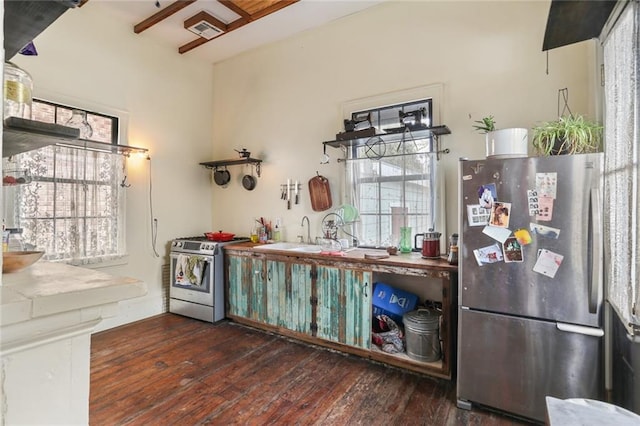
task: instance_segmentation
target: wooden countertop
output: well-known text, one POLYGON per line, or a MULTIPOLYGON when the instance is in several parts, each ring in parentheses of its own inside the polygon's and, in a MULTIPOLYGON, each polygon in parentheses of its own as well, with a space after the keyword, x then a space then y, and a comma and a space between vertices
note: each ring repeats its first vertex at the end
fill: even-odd
POLYGON ((224 246, 225 251, 242 251, 263 254, 267 254, 291 257, 309 260, 316 260, 326 261, 337 264, 343 263, 348 264, 358 264, 376 270, 384 270, 387 268, 401 268, 444 272, 449 273, 458 271, 457 265, 451 265, 446 261, 446 256, 442 256, 441 259, 423 259, 420 253, 416 252, 406 253, 400 253, 380 259, 365 258, 365 254, 382 255, 387 255, 386 251, 375 249, 364 249, 358 248, 343 253, 343 255, 338 255, 322 253, 303 252, 288 250, 262 250, 255 248, 265 245, 249 242, 243 242, 224 246))

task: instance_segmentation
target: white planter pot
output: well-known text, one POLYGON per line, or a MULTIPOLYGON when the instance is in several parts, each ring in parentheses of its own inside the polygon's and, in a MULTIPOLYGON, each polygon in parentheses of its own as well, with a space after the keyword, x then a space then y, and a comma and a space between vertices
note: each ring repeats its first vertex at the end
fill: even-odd
POLYGON ((528 157, 528 130, 524 128, 510 128, 493 131, 486 134, 486 158, 507 158, 528 157))

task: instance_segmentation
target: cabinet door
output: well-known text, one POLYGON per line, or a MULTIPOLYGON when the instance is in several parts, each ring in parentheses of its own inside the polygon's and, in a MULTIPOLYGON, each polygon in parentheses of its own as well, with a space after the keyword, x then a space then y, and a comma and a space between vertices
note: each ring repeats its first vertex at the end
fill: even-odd
POLYGON ((240 256, 228 256, 229 268, 229 289, 228 293, 229 303, 229 314, 243 317, 264 323, 266 319, 266 296, 264 274, 265 261, 261 258, 256 258, 240 256))
POLYGON ((282 327, 296 332, 309 333, 312 318, 311 291, 311 265, 302 263, 294 263, 279 261, 267 260, 267 278, 268 284, 266 288, 267 298, 267 324, 282 327))
POLYGON ((316 283, 317 305, 317 337, 341 343, 366 349, 370 349, 371 323, 371 286, 372 272, 360 270, 341 269, 334 267, 318 266, 316 283))

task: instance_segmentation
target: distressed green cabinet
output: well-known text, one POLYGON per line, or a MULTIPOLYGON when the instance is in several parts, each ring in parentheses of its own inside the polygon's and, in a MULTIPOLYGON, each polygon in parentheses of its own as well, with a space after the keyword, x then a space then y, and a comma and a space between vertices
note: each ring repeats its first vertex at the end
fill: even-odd
POLYGON ((317 308, 316 313, 317 337, 352 346, 368 349, 371 343, 371 285, 372 275, 371 271, 347 269, 318 265, 316 272, 316 286, 317 308))
POLYGON ((307 342, 346 352, 406 369, 451 380, 455 359, 457 318, 455 312, 457 297, 457 267, 443 260, 425 260, 417 253, 404 254, 380 260, 371 260, 364 257, 365 251, 355 250, 342 257, 325 256, 318 254, 293 254, 289 252, 256 250, 250 242, 225 246, 226 300, 226 314, 232 320, 307 342), (387 354, 371 343, 372 311, 372 288, 374 281, 386 282, 388 278, 402 285, 423 285, 431 299, 442 301, 442 319, 439 332, 442 345, 442 358, 434 362, 424 362, 409 358, 406 354, 387 354))
POLYGON ((276 256, 252 256, 228 254, 228 305, 227 314, 260 322, 274 327, 308 335, 335 342, 366 349, 370 348, 371 304, 371 272, 333 267, 292 260, 281 260, 276 256))
POLYGON ((229 256, 228 261, 228 276, 229 282, 227 300, 227 313, 260 322, 267 322, 267 306, 266 302, 267 294, 265 287, 265 261, 263 257, 243 256, 229 256))
POLYGON ((311 293, 312 285, 312 268, 311 264, 289 262, 273 260, 266 260, 267 274, 266 298, 267 324, 280 327, 297 332, 309 334, 311 330, 312 314, 311 293))

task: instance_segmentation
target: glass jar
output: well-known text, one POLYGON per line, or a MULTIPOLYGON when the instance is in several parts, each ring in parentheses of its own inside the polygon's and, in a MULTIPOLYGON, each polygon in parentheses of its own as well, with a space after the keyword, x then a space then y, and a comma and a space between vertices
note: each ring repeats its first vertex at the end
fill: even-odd
POLYGON ((32 77, 25 70, 10 62, 5 62, 4 67, 4 119, 11 116, 28 119, 31 119, 32 111, 32 94, 33 86, 32 77))
POLYGON ((65 123, 66 126, 80 129, 79 139, 90 139, 93 132, 92 128, 88 122, 86 116, 86 112, 81 110, 73 109, 71 118, 65 123))

